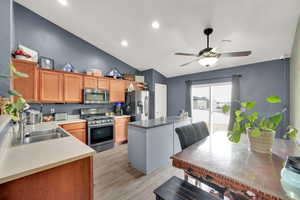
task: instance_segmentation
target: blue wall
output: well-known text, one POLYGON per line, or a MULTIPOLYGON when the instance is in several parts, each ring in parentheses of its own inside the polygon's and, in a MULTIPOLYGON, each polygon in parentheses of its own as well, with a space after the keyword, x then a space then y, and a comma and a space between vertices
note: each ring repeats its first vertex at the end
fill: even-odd
MULTIPOLYGON (((1 0, 0 3, 0 25, 1 29, 0 34, 0 74, 10 74, 10 69, 9 71, 8 65, 10 64, 11 52, 12 45, 14 36, 13 35, 13 5, 12 0, 1 0)), ((8 97, 7 91, 9 90, 10 86, 10 80, 6 79, 0 79, 0 96, 8 97)))
MULTIPOLYGON (((213 71, 198 73, 170 78, 168 80, 168 115, 174 115, 178 113, 178 111, 185 108, 185 80, 192 80, 207 79, 217 77, 230 76, 234 74, 241 74, 242 76, 240 80, 241 90, 241 100, 252 100, 257 101, 257 110, 268 115, 269 114, 280 111, 283 106, 289 107, 289 60, 276 60, 253 64, 232 68, 213 71), (283 98, 283 103, 280 105, 271 105, 264 101, 266 97, 273 94, 276 94, 283 98)), ((288 126, 289 118, 288 120, 289 114, 287 113, 285 122, 283 124, 288 126)), ((280 130, 282 134, 283 129, 281 126, 280 130)))
POLYGON ((167 78, 163 75, 157 71, 153 69, 149 69, 142 72, 141 73, 145 78, 145 82, 149 83, 148 84, 149 90, 150 99, 149 97, 149 118, 152 119, 154 118, 155 114, 155 83, 166 84, 167 84, 167 78))
POLYGON ((60 70, 69 61, 80 72, 84 72, 89 67, 98 68, 104 70, 105 73, 116 66, 122 73, 137 73, 136 69, 121 61, 109 54, 99 49, 69 32, 50 22, 26 8, 16 3, 14 4, 15 24, 15 28, 16 36, 15 40, 17 44, 22 44, 38 51, 40 56, 49 57, 55 60, 55 67, 60 70))
MULTIPOLYGON (((85 72, 88 67, 103 69, 104 73, 115 67, 118 68, 121 73, 126 73, 133 74, 140 73, 136 69, 121 61, 109 54, 81 39, 69 32, 50 22, 17 3, 14 3, 15 27, 15 32, 16 36, 15 40, 16 44, 22 44, 38 51, 40 56, 49 57, 55 60, 55 69, 60 69, 68 62, 72 64, 79 72, 85 72)), ((67 112, 70 114, 79 114, 78 109, 86 107, 103 107, 109 111, 112 110, 112 105, 93 105, 95 106, 79 104, 44 104, 44 113, 49 113, 51 108, 55 108, 56 112, 67 112)), ((40 109, 40 104, 31 104, 31 108, 40 109)))

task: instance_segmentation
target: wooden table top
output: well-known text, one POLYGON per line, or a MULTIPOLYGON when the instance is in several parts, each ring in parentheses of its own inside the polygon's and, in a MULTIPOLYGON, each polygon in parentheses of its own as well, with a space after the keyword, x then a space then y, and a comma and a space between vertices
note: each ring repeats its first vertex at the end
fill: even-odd
POLYGON ((240 143, 236 144, 229 141, 225 133, 216 133, 178 153, 172 156, 173 161, 180 161, 189 164, 230 179, 264 193, 282 199, 289 199, 281 184, 280 180, 281 176, 280 173, 284 165, 284 163, 288 155, 300 156, 300 147, 293 141, 289 141, 281 139, 276 139, 273 146, 273 154, 263 154, 251 152, 248 148, 248 140, 246 136, 242 138, 240 143))

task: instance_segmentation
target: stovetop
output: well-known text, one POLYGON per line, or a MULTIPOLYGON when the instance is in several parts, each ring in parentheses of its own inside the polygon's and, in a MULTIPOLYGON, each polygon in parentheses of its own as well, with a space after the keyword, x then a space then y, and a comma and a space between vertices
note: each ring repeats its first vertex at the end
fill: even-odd
POLYGON ((100 115, 93 115, 91 116, 82 116, 82 119, 84 119, 88 121, 101 120, 113 119, 113 117, 100 115))
POLYGON ((109 116, 107 116, 99 114, 100 115, 97 114, 93 115, 82 115, 81 118, 87 120, 87 122, 89 126, 94 125, 92 126, 99 125, 110 125, 114 123, 114 121, 113 117, 109 116))

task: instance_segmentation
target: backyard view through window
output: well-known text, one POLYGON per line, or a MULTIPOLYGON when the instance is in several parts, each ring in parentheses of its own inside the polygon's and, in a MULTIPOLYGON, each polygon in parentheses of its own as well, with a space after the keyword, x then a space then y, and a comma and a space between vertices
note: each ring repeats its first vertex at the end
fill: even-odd
POLYGON ((203 84, 192 85, 192 93, 191 98, 192 104, 192 114, 193 122, 197 122, 202 121, 206 122, 209 128, 211 133, 214 133, 222 131, 227 131, 229 121, 230 113, 231 91, 232 87, 231 82, 224 82, 226 83, 203 84))

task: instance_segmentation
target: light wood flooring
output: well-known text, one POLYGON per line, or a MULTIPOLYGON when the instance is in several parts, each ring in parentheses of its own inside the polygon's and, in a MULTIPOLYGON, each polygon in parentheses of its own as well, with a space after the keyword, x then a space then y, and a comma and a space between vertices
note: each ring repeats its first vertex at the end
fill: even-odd
POLYGON ((154 200, 155 198, 153 190, 159 186, 172 176, 176 176, 183 179, 183 171, 172 167, 171 164, 155 171, 149 175, 145 175, 135 169, 128 164, 127 154, 127 144, 123 144, 110 150, 98 153, 94 157, 94 200, 154 200))

